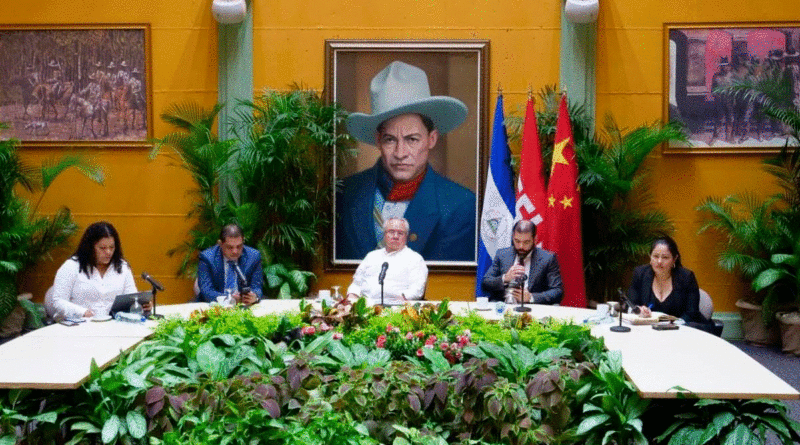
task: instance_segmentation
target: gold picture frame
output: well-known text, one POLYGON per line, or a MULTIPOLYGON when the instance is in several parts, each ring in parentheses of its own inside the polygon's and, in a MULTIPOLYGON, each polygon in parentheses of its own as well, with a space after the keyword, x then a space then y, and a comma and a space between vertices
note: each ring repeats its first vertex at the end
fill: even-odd
MULTIPOLYGON (((489 40, 327 40, 325 44, 325 89, 329 101, 339 103, 346 111, 371 113, 369 87, 371 79, 391 62, 400 61, 422 68, 428 76, 432 96, 440 95, 458 98, 467 105, 468 117, 462 125, 439 140, 429 159, 429 163, 434 171, 467 189, 475 195, 474 224, 478 227, 479 198, 483 190, 488 152, 489 40)), ((379 157, 377 148, 359 142, 357 156, 348 162, 333 165, 332 178, 339 181, 372 167, 379 157)), ((364 258, 361 252, 350 257, 341 256, 342 250, 337 248, 337 226, 345 209, 338 209, 334 203, 332 236, 329 244, 327 266, 331 269, 352 269, 364 258)), ((470 257, 425 259, 430 270, 468 272, 473 273, 477 265, 477 229, 469 243, 475 252, 470 257)), ((412 222, 409 244, 417 236, 412 222)))

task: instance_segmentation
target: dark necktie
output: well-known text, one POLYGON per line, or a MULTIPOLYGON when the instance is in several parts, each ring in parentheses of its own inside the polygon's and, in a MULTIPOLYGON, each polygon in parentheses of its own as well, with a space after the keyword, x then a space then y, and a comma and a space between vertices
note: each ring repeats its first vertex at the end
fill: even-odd
POLYGON ((228 261, 228 270, 226 274, 226 278, 225 289, 231 289, 234 291, 236 291, 238 287, 237 284, 237 275, 235 269, 235 265, 234 261, 228 261))

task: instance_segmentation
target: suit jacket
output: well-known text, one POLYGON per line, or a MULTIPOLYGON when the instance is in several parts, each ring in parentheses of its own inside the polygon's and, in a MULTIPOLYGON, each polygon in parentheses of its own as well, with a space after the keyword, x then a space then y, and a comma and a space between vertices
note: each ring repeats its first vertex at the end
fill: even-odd
MULTIPOLYGON (((409 221, 410 229, 407 246, 422 255, 425 260, 462 261, 475 261, 476 255, 475 227, 476 223, 475 194, 464 187, 436 173, 429 165, 422 183, 407 208, 404 217, 409 221)), ((380 160, 373 167, 344 179, 341 191, 337 194, 336 259, 361 260, 370 252, 378 247, 374 229, 373 207, 380 160)))
MULTIPOLYGON (((201 252, 199 256, 198 275, 197 274, 199 288, 198 301, 211 302, 215 301, 218 296, 224 295, 225 279, 224 258, 220 246, 216 245, 201 252)), ((242 254, 238 260, 238 264, 244 275, 248 279, 251 290, 261 300, 262 294, 263 273, 261 255, 258 250, 245 245, 242 254)))
MULTIPOLYGON (((532 253, 529 270, 527 274, 529 278, 527 290, 532 294, 534 303, 541 304, 559 304, 563 296, 563 286, 557 259, 555 254, 537 247, 532 253)), ((502 277, 514 264, 516 252, 512 246, 497 251, 490 267, 482 279, 482 290, 488 293, 491 301, 504 301, 505 295, 505 286, 502 277)))
POLYGON ((681 318, 688 322, 703 323, 707 321, 699 311, 699 288, 694 273, 690 270, 682 267, 673 269, 672 274, 673 290, 662 303, 657 299, 652 290, 652 286, 654 278, 654 271, 648 263, 635 268, 628 292, 628 299, 636 306, 647 306, 652 305, 651 309, 681 318))

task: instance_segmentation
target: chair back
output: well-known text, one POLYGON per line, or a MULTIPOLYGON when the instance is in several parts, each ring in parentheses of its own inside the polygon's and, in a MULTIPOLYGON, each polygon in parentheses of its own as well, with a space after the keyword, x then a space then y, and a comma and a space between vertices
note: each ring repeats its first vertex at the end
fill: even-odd
POLYGON ((699 311, 707 320, 711 320, 714 310, 713 306, 713 302, 711 298, 707 292, 702 289, 699 289, 699 293, 700 297, 699 302, 699 311))

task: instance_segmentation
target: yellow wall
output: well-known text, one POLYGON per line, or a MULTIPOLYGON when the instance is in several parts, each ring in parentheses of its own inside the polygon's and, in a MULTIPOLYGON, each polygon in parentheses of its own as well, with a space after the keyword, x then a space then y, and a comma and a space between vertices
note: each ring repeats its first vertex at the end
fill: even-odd
MULTIPOLYGON (((493 104, 496 86, 501 83, 505 92, 506 112, 520 114, 529 84, 535 88, 558 82, 560 1, 480 0, 446 0, 423 2, 416 0, 326 2, 302 0, 254 1, 254 84, 258 92, 262 87, 283 88, 296 81, 321 90, 324 83, 324 39, 487 39, 491 40, 490 72, 493 104)), ((612 112, 620 125, 629 127, 661 119, 663 98, 663 24, 667 22, 748 22, 798 19, 794 1, 732 0, 725 2, 678 0, 666 4, 656 0, 602 0, 598 23, 597 116, 612 112)), ((184 238, 189 224, 183 217, 189 206, 190 179, 179 169, 171 166, 164 156, 148 162, 145 150, 107 149, 95 152, 110 174, 105 187, 88 185, 73 175, 60 179, 44 206, 48 210, 63 202, 73 209, 81 226, 100 218, 113 221, 122 234, 125 251, 137 274, 144 269, 166 284, 163 302, 182 301, 189 294, 191 283, 173 278, 177 260, 166 257, 165 252, 184 238)), ((168 104, 190 98, 210 106, 216 99, 216 26, 210 14, 210 1, 188 0, 69 1, 5 0, 0 23, 150 23, 152 27, 153 109, 158 113, 168 104)), ((765 194, 775 189, 759 168, 760 156, 663 156, 656 154, 651 161, 656 200, 677 224, 676 238, 681 247, 685 264, 696 272, 701 285, 713 296, 718 310, 734 311, 733 303, 747 287, 716 268, 711 235, 696 236, 700 221, 694 207, 707 195, 722 195, 753 189, 765 194)), ((427 289, 429 298, 465 298, 471 296, 475 278, 468 274, 434 274, 427 289)), ((68 252, 59 252, 53 264, 44 264, 27 280, 26 287, 41 295, 68 252)), ((349 283, 350 273, 329 273, 321 276, 320 286, 349 283)), ((25 150, 26 158, 38 159, 49 154, 48 150, 25 150)), ((155 117, 155 136, 170 130, 155 117)))

